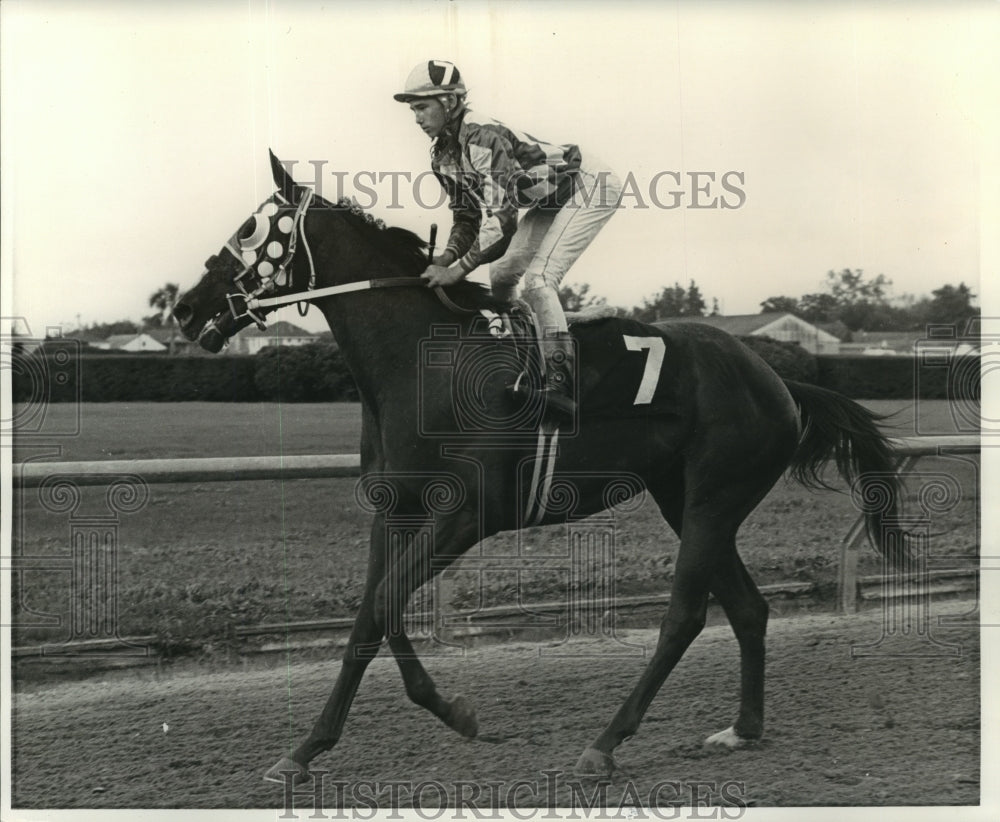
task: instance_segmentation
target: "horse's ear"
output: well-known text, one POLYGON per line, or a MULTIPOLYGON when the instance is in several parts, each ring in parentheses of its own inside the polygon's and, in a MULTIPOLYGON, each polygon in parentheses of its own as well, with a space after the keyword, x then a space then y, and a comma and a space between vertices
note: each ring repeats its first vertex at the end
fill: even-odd
POLYGON ((269 150, 269 153, 273 179, 277 188, 286 199, 290 202, 295 202, 297 199, 297 192, 301 187, 297 186, 288 171, 272 150, 269 150))

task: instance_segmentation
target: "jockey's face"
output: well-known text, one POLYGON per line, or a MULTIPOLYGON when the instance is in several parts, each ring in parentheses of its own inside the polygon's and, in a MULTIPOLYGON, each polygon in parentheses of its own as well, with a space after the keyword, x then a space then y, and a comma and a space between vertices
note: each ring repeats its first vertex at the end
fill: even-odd
POLYGON ((449 112, 438 98, 428 97, 413 100, 409 105, 418 126, 432 139, 436 139, 448 121, 449 112))

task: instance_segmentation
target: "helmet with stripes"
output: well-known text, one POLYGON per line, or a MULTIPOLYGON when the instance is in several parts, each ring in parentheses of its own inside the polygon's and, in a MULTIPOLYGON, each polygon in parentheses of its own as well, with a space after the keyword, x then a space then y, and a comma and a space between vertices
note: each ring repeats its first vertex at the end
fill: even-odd
POLYGON ((449 93, 465 95, 467 90, 457 67, 452 62, 437 60, 430 60, 419 64, 409 74, 406 81, 404 91, 393 95, 396 101, 409 103, 416 98, 436 96, 449 93))

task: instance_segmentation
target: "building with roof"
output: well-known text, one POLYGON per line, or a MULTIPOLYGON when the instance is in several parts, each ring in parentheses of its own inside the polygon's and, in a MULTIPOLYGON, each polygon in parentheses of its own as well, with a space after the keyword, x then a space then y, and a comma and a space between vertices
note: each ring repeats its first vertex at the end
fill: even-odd
POLYGON ((113 335, 101 342, 91 343, 97 348, 105 350, 131 352, 150 352, 161 353, 167 351, 167 347, 145 331, 132 334, 121 334, 113 335))
POLYGON ((263 332, 255 326, 251 326, 242 330, 230 340, 226 353, 248 355, 256 354, 264 348, 271 346, 300 346, 317 341, 318 335, 303 329, 286 321, 279 321, 268 326, 263 332))
MULTIPOLYGON (((843 343, 841 353, 845 354, 871 356, 914 356, 918 354, 934 353, 952 356, 981 356, 980 340, 974 336, 951 334, 937 334, 924 330, 876 332, 862 331, 854 332, 851 343, 843 343)), ((945 331, 950 330, 948 326, 940 326, 945 331)))
POLYGON ((152 337, 164 346, 167 352, 176 355, 207 354, 197 343, 186 339, 177 328, 168 326, 159 328, 146 328, 145 333, 152 337))
POLYGON ((697 316, 669 318, 654 324, 662 327, 667 323, 683 321, 696 322, 714 326, 736 336, 758 336, 797 344, 810 353, 823 355, 840 353, 841 341, 834 335, 787 312, 768 312, 758 314, 725 316, 717 315, 701 317, 697 316))

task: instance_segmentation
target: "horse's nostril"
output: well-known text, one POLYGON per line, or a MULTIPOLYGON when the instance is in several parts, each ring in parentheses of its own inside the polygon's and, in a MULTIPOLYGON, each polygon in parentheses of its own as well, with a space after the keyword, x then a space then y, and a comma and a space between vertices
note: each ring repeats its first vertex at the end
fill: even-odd
POLYGON ((173 310, 173 314, 179 325, 183 327, 191 320, 193 313, 192 309, 184 303, 178 303, 173 310))

